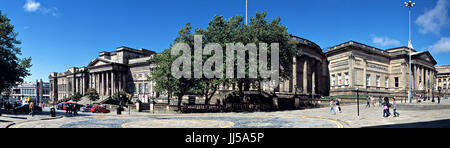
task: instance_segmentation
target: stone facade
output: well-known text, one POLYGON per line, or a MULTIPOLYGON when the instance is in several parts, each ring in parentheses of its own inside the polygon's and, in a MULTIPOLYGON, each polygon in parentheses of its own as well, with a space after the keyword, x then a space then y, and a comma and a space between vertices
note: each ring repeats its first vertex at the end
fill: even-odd
MULTIPOLYGON (((328 66, 330 73, 331 96, 342 95, 355 95, 357 87, 362 94, 375 95, 392 95, 403 98, 407 98, 409 87, 409 48, 405 47, 401 47, 384 50, 373 47, 352 41, 351 41, 329 48, 326 55, 330 64, 328 66)), ((412 85, 413 95, 417 97, 420 95, 430 96, 433 94, 436 70, 434 67, 437 63, 428 51, 417 52, 413 48, 412 53, 412 85)))
POLYGON ((449 87, 450 83, 450 65, 443 65, 441 66, 437 66, 435 67, 437 71, 436 80, 437 87, 440 87, 441 89, 441 95, 446 96, 448 96, 450 93, 449 87))
POLYGON ((156 52, 144 49, 134 49, 126 47, 119 47, 113 52, 101 52, 98 57, 90 62, 88 66, 79 68, 76 67, 70 68, 65 72, 59 73, 54 72, 49 75, 51 94, 50 92, 50 97, 55 100, 61 100, 69 97, 77 92, 84 95, 89 88, 95 88, 101 97, 102 98, 107 98, 111 96, 116 92, 123 91, 134 94, 134 97, 141 99, 151 97, 157 94, 153 93, 153 83, 147 80, 147 76, 150 76, 150 72, 155 67, 149 61, 156 52))
POLYGON ((298 37, 294 37, 292 38, 300 43, 297 46, 298 50, 301 50, 301 55, 299 56, 293 57, 293 74, 291 79, 287 80, 280 80, 280 85, 278 91, 279 93, 296 94, 302 96, 329 96, 329 81, 328 62, 325 55, 320 47, 316 44, 308 40, 298 37))

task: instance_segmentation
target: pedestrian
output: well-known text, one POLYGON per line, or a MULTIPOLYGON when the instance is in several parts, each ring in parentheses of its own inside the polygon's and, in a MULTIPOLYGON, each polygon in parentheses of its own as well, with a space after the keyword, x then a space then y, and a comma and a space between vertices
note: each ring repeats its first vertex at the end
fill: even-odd
POLYGON ((341 110, 339 98, 337 98, 336 101, 336 108, 338 109, 339 113, 342 113, 342 108, 341 110))
POLYGON ((69 112, 69 114, 72 114, 73 112, 73 105, 72 104, 68 104, 69 112))
POLYGON ((371 97, 369 96, 365 99, 367 100, 367 104, 366 104, 365 108, 369 107, 370 109, 370 105, 371 97))
POLYGON ((384 102, 382 103, 383 109, 383 117, 385 118, 390 116, 389 108, 390 104, 389 105, 389 100, 386 96, 384 99, 384 102))
POLYGON ((393 105, 392 103, 394 117, 399 117, 400 114, 397 112, 397 103, 395 97, 393 99, 393 105))
POLYGON ((334 100, 330 100, 330 108, 329 115, 333 110, 334 114, 335 116, 336 114, 336 112, 334 106, 335 105, 334 100))
POLYGON ((441 102, 440 97, 440 96, 437 97, 438 101, 438 104, 440 104, 440 100, 441 102))
POLYGON ((29 104, 29 108, 30 112, 29 115, 34 116, 34 108, 35 110, 34 106, 34 102, 31 101, 29 104))
POLYGON ((382 97, 380 96, 378 100, 379 106, 380 107, 382 107, 382 97))
POLYGON ((69 112, 69 104, 65 104, 64 107, 66 111, 66 114, 70 113, 69 112))
POLYGON ((74 116, 78 115, 77 111, 78 113, 78 107, 77 106, 79 105, 74 104, 73 111, 74 116))

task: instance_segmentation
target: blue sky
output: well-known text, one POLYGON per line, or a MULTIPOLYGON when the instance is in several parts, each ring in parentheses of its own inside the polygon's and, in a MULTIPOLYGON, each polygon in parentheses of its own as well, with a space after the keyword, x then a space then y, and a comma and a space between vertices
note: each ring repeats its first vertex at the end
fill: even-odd
MULTIPOLYGON (((64 72, 67 68, 85 66, 102 51, 111 51, 120 46, 126 46, 134 48, 145 48, 159 52, 168 48, 176 37, 179 29, 189 22, 196 28, 205 28, 214 15, 222 15, 227 18, 232 16, 245 14, 245 0, 0 0, 0 10, 8 15, 19 34, 18 38, 23 42, 22 47, 23 57, 32 57, 31 77, 26 77, 26 81, 33 81, 41 78, 48 82, 49 72, 64 72)), ((270 20, 280 15, 283 24, 287 26, 290 33, 311 40, 323 48, 329 47, 352 40, 383 49, 408 45, 408 10, 403 4, 404 0, 379 0, 375 1, 357 0, 249 0, 248 12, 251 17, 257 12, 267 11, 270 20)), ((414 47, 419 51, 429 50, 438 62, 438 65, 450 64, 450 20, 449 16, 450 0, 416 0, 417 5, 413 10, 412 38, 414 47)))

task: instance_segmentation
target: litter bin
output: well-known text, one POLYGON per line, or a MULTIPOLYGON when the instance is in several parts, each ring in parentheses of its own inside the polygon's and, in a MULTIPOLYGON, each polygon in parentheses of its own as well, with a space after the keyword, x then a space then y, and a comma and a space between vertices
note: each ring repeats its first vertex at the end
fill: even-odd
POLYGON ((50 111, 51 117, 56 117, 56 112, 55 108, 51 108, 50 111))
POLYGON ((120 104, 116 110, 117 110, 117 115, 121 115, 122 109, 122 108, 120 104))

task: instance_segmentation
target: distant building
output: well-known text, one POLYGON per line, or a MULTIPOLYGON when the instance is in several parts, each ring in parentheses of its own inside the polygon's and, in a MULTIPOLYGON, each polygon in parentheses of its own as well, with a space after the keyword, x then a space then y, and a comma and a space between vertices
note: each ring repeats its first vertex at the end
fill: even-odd
POLYGON ((17 102, 26 103, 29 101, 33 101, 39 103, 43 103, 47 102, 50 98, 50 84, 47 82, 43 82, 40 79, 39 83, 39 87, 37 86, 37 82, 24 82, 12 87, 10 90, 10 101, 13 102, 17 102), (38 98, 38 94, 40 94, 39 96, 38 98))
POLYGON ((435 67, 437 71, 436 80, 437 88, 441 87, 441 94, 447 96, 450 94, 449 86, 450 84, 450 65, 440 65, 442 66, 437 66, 435 67))
MULTIPOLYGON (((326 54, 329 64, 331 91, 331 96, 342 95, 355 95, 357 86, 361 94, 396 96, 402 98, 407 98, 409 89, 409 48, 405 47, 401 47, 384 50, 373 47, 352 41, 329 48, 326 54)), ((434 66, 438 64, 428 51, 417 52, 413 48, 412 59, 412 86, 413 94, 416 98, 420 96, 431 97, 436 92, 434 88, 435 78, 437 72, 434 66)))
POLYGON ((149 62, 152 57, 156 52, 144 49, 134 49, 126 47, 120 47, 112 52, 100 52, 99 57, 92 60, 86 67, 76 68, 78 67, 70 68, 65 72, 61 73, 54 72, 49 75, 51 94, 50 92, 50 97, 56 101, 69 98, 72 94, 78 93, 85 95, 87 90, 90 88, 96 89, 100 96, 101 100, 111 97, 115 92, 123 91, 134 94, 134 97, 140 99, 145 102, 151 97, 156 95, 153 90, 154 84, 147 79, 155 66, 149 62))

